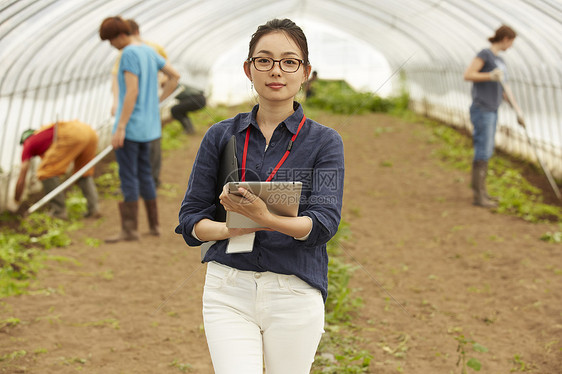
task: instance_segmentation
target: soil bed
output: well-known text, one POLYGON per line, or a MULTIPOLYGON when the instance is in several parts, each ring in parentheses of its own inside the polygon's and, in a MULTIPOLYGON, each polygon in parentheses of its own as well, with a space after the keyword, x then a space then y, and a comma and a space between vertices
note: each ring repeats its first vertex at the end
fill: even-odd
MULTIPOLYGON (((373 114, 357 116, 322 115, 314 120, 336 128, 344 139, 346 158, 346 180, 343 217, 350 226, 352 238, 342 245, 344 260, 356 266, 351 284, 365 303, 355 320, 364 348, 372 354, 371 373, 460 373, 457 337, 463 336, 485 346, 489 352, 476 352, 466 345, 466 359, 476 357, 482 364, 482 373, 524 371, 544 374, 559 373, 562 367, 561 335, 562 257, 560 246, 538 240, 544 232, 560 230, 556 223, 535 224, 472 206, 468 173, 446 169, 432 152, 440 145, 429 141, 431 129, 420 124, 409 124, 391 116, 373 114)), ((48 251, 54 258, 41 270, 29 294, 0 300, 0 321, 17 317, 18 325, 0 327, 0 373, 150 373, 213 373, 202 326, 201 299, 205 267, 199 262, 199 248, 188 248, 173 231, 192 163, 202 136, 201 132, 190 138, 182 149, 167 153, 163 166, 163 188, 159 190, 159 208, 162 232, 161 238, 143 236, 141 241, 89 247, 86 238, 100 238, 115 233, 120 224, 115 199, 100 202, 104 217, 97 221, 85 221, 85 228, 72 233, 73 245, 48 251)), ((148 231, 144 208, 140 209, 140 232, 148 231)))

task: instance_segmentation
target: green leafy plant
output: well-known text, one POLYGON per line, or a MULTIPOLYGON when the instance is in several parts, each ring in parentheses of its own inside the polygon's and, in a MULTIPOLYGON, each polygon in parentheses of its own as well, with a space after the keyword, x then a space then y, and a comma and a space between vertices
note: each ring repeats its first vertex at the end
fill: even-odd
POLYGON ((63 365, 68 365, 70 366, 76 364, 81 365, 81 366, 86 364, 88 361, 88 359, 80 357, 60 357, 59 359, 63 365))
POLYGON ((341 245, 343 241, 349 238, 351 234, 347 222, 342 222, 336 235, 328 242, 327 247, 329 256, 328 275, 328 297, 326 301, 326 320, 325 333, 322 338, 313 367, 312 373, 352 374, 359 373, 368 373, 370 364, 373 358, 369 352, 356 349, 359 339, 354 332, 355 328, 351 322, 353 315, 362 305, 361 299, 353 297, 353 291, 349 286, 349 281, 354 268, 341 260, 341 245))
POLYGON ((457 365, 461 367, 461 374, 467 374, 467 367, 475 371, 480 371, 482 366, 481 362, 477 358, 473 357, 467 358, 467 346, 471 346, 472 350, 475 352, 479 352, 483 353, 488 352, 487 348, 475 342, 474 340, 465 338, 464 335, 459 335, 454 338, 458 341, 457 351, 459 355, 457 365))
POLYGON ((315 94, 306 100, 306 107, 317 108, 335 113, 344 114, 360 114, 370 112, 381 112, 385 113, 392 112, 400 112, 406 108, 409 102, 409 98, 406 92, 402 92, 399 97, 391 98, 383 98, 375 94, 368 92, 358 92, 351 87, 348 83, 342 80, 324 80, 320 79, 315 82, 315 94))
POLYGON ((548 232, 544 234, 539 238, 542 240, 551 243, 562 243, 562 232, 558 231, 554 232, 548 232))
POLYGON ((161 147, 163 151, 167 151, 182 148, 180 147, 184 145, 188 138, 183 131, 183 127, 181 125, 178 121, 173 121, 165 126, 162 131, 162 140, 161 147))
POLYGON ((105 199, 114 198, 121 198, 120 185, 120 181, 118 172, 119 168, 117 162, 114 161, 109 163, 104 166, 104 170, 105 172, 96 178, 95 177, 95 182, 97 189, 99 195, 105 199))
POLYGON ((91 247, 95 248, 99 247, 102 243, 102 240, 95 238, 94 238, 89 237, 84 239, 85 244, 91 247))
POLYGON ((46 257, 44 251, 54 247, 64 247, 72 244, 68 233, 82 226, 79 220, 85 211, 85 202, 75 196, 81 192, 71 191, 67 200, 67 208, 69 212, 69 220, 62 220, 51 216, 41 211, 35 212, 24 218, 12 215, 9 228, 0 230, 0 298, 24 293, 29 284, 29 280, 35 277, 36 273, 42 266, 42 262, 46 257))
POLYGON ((17 350, 19 351, 14 351, 9 353, 3 354, 5 355, 0 356, 0 362, 5 361, 10 361, 23 357, 27 355, 27 351, 23 350, 17 350))
POLYGON ((560 228, 556 231, 549 231, 544 234, 539 238, 542 240, 551 243, 562 243, 562 224, 558 224, 558 228, 560 228))
POLYGON ((17 233, 10 230, 0 231, 0 297, 15 295, 21 294, 28 285, 28 279, 34 275, 40 264, 35 260, 37 255, 37 250, 33 248, 28 248, 31 239, 26 235, 17 233))
POLYGON ((169 364, 170 367, 174 367, 178 369, 179 371, 184 372, 191 372, 193 368, 193 366, 189 364, 183 363, 181 363, 176 359, 169 364))
POLYGON ((18 318, 12 317, 0 321, 0 331, 5 328, 9 327, 13 327, 17 326, 21 322, 18 318))
POLYGON ((342 345, 348 347, 341 350, 341 354, 333 355, 328 354, 322 355, 316 358, 314 367, 312 373, 347 374, 352 374, 369 373, 369 367, 373 357, 370 353, 364 350, 358 351, 352 348, 353 340, 349 339, 339 340, 342 345))
POLYGON ((522 357, 518 354, 515 354, 513 360, 513 364, 516 366, 512 368, 511 367, 510 372, 525 372, 533 370, 534 365, 524 362, 522 357))
POLYGON ((330 241, 327 245, 327 249, 329 257, 328 272, 328 297, 326 301, 326 322, 335 324, 347 322, 351 319, 352 312, 360 307, 362 304, 361 299, 352 297, 352 291, 349 287, 349 282, 354 268, 350 265, 345 263, 340 259, 341 251, 340 246, 342 240, 350 237, 349 225, 345 222, 343 222, 335 236, 330 241))

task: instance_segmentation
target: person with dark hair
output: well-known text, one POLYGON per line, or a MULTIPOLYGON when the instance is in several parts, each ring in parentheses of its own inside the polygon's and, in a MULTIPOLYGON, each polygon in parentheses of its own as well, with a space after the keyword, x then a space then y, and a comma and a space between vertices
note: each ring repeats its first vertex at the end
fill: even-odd
MULTIPOLYGON (((138 24, 135 20, 131 19, 124 20, 129 27, 130 34, 135 41, 146 44, 153 48, 157 53, 165 59, 168 59, 167 54, 164 48, 160 45, 151 41, 147 40, 141 38, 140 33, 140 29, 138 24)), ((118 106, 119 90, 117 76, 121 59, 121 51, 119 51, 111 72, 112 76, 112 81, 113 103, 111 110, 112 117, 115 114, 118 106)))
MULTIPOLYGON (((473 126, 473 138, 474 154, 472 166, 472 175, 471 186, 474 192, 474 205, 489 208, 497 207, 497 202, 488 195, 485 182, 488 170, 488 162, 493 153, 494 149, 498 110, 503 98, 511 105, 519 109, 517 102, 510 102, 504 91, 504 87, 507 87, 507 68, 504 60, 498 55, 511 47, 516 36, 515 30, 504 25, 497 29, 494 36, 488 39, 491 44, 490 48, 482 49, 473 60, 464 73, 464 79, 473 82, 472 91, 472 104, 470 108, 470 116, 473 126), (502 87, 501 82, 505 82, 502 87)), ((523 125, 523 118, 518 115, 518 122, 523 125)))
MULTIPOLYGON (((149 156, 152 174, 156 187, 160 187, 161 155, 161 137, 150 141, 150 147, 149 156)), ((130 34, 134 41, 145 44, 151 47, 161 56, 165 59, 167 59, 167 54, 164 48, 158 44, 141 38, 139 26, 135 20, 131 19, 124 20, 128 25, 130 30, 130 34)), ((115 61, 112 71, 112 81, 113 103, 111 111, 111 115, 115 115, 119 100, 118 74, 122 51, 119 51, 118 56, 115 61)), ((164 73, 158 72, 159 84, 164 83, 165 77, 164 73)))
POLYGON ((196 133, 188 114, 188 113, 194 111, 204 108, 206 104, 206 100, 203 91, 187 85, 182 84, 183 90, 175 97, 179 102, 170 108, 172 117, 180 122, 183 128, 185 133, 190 134, 196 133))
POLYGON ((203 295, 204 328, 215 372, 221 374, 262 374, 264 363, 267 373, 309 373, 323 331, 324 321, 324 305, 327 295, 328 256, 325 245, 337 231, 341 216, 344 174, 343 141, 337 132, 306 117, 295 97, 311 72, 307 41, 302 29, 289 19, 274 19, 259 27, 250 40, 248 57, 243 67, 257 94, 258 103, 253 110, 215 124, 206 132, 193 165, 186 193, 179 212, 179 224, 175 230, 191 246, 198 246, 209 241, 215 241, 205 254, 203 260, 208 265, 203 295), (236 154, 241 163, 238 176, 241 181, 301 181, 303 188, 297 217, 283 217, 270 212, 262 199, 243 188, 237 189, 241 197, 231 193, 218 179, 220 155, 233 135, 237 141, 236 154), (220 202, 226 211, 240 214, 258 223, 262 228, 230 228, 223 222, 215 220, 217 186, 220 191, 220 202))
MULTIPOLYGON (((27 130, 23 132, 20 143, 23 147, 22 154, 22 162, 19 177, 16 184, 15 201, 20 202, 26 183, 26 177, 32 157, 39 155, 42 159, 36 174, 43 186, 46 195, 59 186, 61 182, 60 177, 65 174, 69 166, 73 164, 74 172, 78 171, 95 157, 98 143, 97 133, 87 124, 74 120, 53 123, 43 126, 37 130, 27 130)), ((93 179, 94 167, 92 167, 79 178, 77 183, 87 201, 87 212, 85 217, 96 218, 101 217, 98 206, 98 196, 96 187, 93 179)), ((50 201, 50 213, 56 218, 67 219, 64 192, 62 191, 50 201)))
POLYGON ((178 84, 179 74, 171 65, 152 48, 132 38, 129 24, 120 17, 109 17, 102 22, 99 32, 101 40, 108 40, 111 45, 122 52, 118 73, 119 99, 113 131, 112 142, 119 168, 119 174, 124 201, 119 203, 119 210, 121 218, 121 232, 115 236, 106 239, 107 242, 116 242, 122 240, 138 240, 138 199, 140 194, 144 201, 150 228, 149 234, 156 236, 160 234, 157 208, 156 191, 149 160, 150 142, 161 137, 161 125, 159 103, 171 94, 178 84), (162 71, 168 78, 158 98, 158 71, 162 71))

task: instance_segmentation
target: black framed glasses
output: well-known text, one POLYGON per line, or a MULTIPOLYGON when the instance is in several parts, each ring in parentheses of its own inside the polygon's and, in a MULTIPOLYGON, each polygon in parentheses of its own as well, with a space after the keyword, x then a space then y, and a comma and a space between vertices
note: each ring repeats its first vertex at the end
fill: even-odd
POLYGON ((302 64, 306 63, 302 60, 294 58, 285 58, 277 60, 267 57, 253 57, 247 60, 250 62, 252 62, 256 70, 264 72, 273 69, 275 62, 278 62, 281 70, 288 73, 292 73, 297 72, 301 65, 302 64))

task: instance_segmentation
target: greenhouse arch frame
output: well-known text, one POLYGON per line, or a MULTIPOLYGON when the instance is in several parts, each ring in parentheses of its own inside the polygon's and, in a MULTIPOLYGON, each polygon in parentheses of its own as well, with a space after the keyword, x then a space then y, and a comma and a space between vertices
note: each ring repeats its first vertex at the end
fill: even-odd
MULTIPOLYGON (((413 111, 471 132, 468 110, 470 103, 470 83, 463 81, 463 72, 477 52, 488 45, 487 39, 499 25, 506 24, 517 30, 516 44, 503 55, 509 67, 509 82, 527 118, 528 132, 544 162, 556 177, 562 178, 562 64, 562 47, 554 36, 562 34, 562 2, 553 0, 396 0, 251 0, 230 1, 218 0, 1 0, 0 5, 0 186, 0 210, 4 209, 11 196, 19 165, 19 138, 23 130, 33 128, 64 118, 77 118, 93 126, 100 134, 100 148, 109 145, 111 93, 110 73, 116 54, 109 44, 100 40, 98 33, 100 22, 108 16, 119 15, 137 20, 145 37, 164 46, 173 65, 179 68, 183 81, 190 81, 203 88, 208 86, 214 62, 235 44, 247 41, 258 25, 270 19, 286 17, 298 21, 325 24, 365 43, 385 57, 392 73, 401 72, 413 111)), ((513 155, 537 161, 514 112, 506 105, 501 105, 496 142, 499 148, 513 155)), ((393 78, 395 91, 399 89, 398 73, 393 78)))

